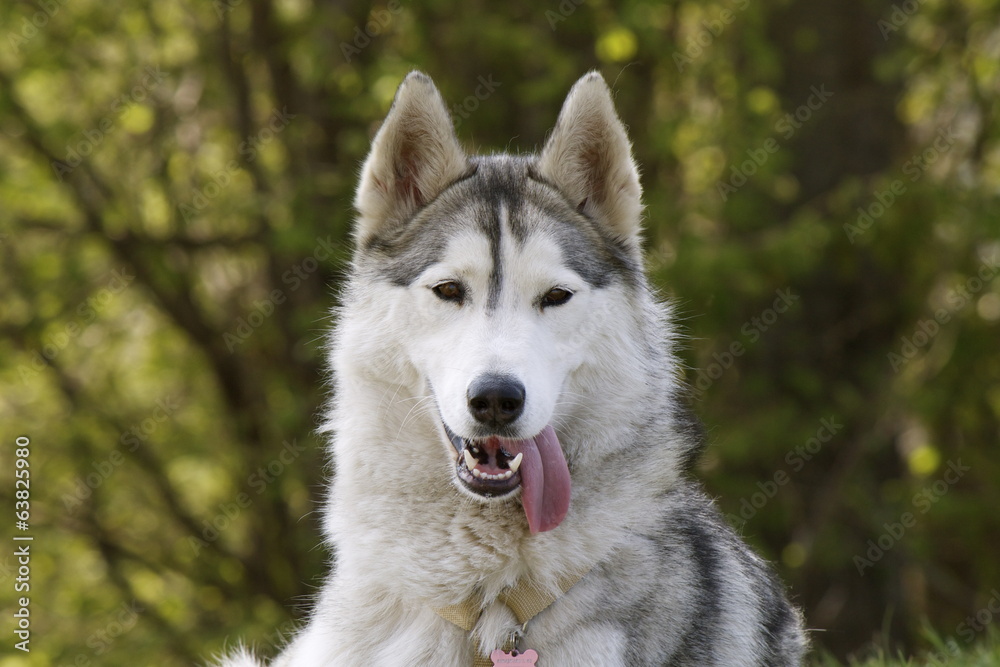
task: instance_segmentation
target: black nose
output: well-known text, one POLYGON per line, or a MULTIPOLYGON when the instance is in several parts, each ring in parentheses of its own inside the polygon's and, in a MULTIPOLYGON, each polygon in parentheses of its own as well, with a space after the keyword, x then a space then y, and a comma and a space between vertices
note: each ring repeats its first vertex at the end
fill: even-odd
POLYGON ((468 405, 470 412, 478 422, 492 428, 498 428, 508 425, 517 419, 522 413, 525 399, 525 388, 517 379, 507 376, 490 374, 482 376, 471 383, 467 392, 468 405))

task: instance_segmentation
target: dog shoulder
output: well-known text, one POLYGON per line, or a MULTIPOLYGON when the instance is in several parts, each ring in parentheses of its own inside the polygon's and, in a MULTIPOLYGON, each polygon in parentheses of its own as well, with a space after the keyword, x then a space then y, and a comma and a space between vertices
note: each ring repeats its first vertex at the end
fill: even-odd
POLYGON ((787 600, 782 586, 767 564, 746 545, 724 519, 707 496, 692 483, 686 483, 663 495, 655 509, 661 516, 653 531, 636 535, 608 561, 595 569, 595 582, 590 594, 591 603, 610 622, 628 628, 629 650, 637 656, 671 655, 668 665, 800 665, 806 646, 800 613, 787 600))

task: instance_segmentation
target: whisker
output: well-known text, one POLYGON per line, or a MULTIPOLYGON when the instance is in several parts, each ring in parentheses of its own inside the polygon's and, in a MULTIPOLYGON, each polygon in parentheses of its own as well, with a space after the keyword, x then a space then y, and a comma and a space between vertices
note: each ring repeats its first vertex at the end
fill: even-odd
POLYGON ((429 414, 426 409, 431 406, 428 402, 433 400, 433 396, 425 396, 411 407, 401 422, 396 437, 398 439, 411 417, 411 416, 418 417, 425 413, 429 414))

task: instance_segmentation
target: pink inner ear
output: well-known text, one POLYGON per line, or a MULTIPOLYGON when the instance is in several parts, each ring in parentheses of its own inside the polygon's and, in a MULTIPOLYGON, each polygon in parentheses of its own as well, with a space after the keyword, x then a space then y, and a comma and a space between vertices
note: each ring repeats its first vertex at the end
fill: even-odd
POLYGON ((423 195, 418 186, 418 172, 413 147, 407 143, 401 149, 397 161, 395 172, 395 178, 396 194, 398 198, 412 202, 414 206, 421 207, 425 203, 423 195))

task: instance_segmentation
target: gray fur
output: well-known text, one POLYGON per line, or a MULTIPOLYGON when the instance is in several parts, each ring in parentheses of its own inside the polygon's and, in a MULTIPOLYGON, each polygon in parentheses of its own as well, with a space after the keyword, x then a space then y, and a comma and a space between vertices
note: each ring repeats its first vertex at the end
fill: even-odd
MULTIPOLYGON (((448 239, 464 225, 474 224, 492 242, 494 271, 499 273, 495 252, 501 234, 506 233, 495 212, 501 204, 507 209, 511 235, 522 245, 528 237, 529 223, 543 222, 545 232, 558 239, 566 263, 595 287, 605 287, 612 274, 633 282, 642 269, 629 247, 607 234, 587 216, 571 207, 565 197, 537 175, 537 156, 496 156, 472 158, 470 171, 448 187, 404 224, 369 239, 359 258, 363 264, 372 263, 376 272, 398 286, 408 285, 430 265, 436 262, 448 239)), ((490 280, 499 289, 500 277, 490 280)))
MULTIPOLYGON (((459 154, 440 96, 427 76, 408 76, 374 145, 358 192, 358 245, 330 353, 337 393, 326 422, 337 472, 325 513, 325 536, 337 559, 308 624, 273 665, 286 667, 431 665, 468 667, 477 645, 488 653, 519 627, 511 611, 496 597, 523 579, 551 591, 567 573, 585 571, 583 578, 527 624, 521 646, 538 651, 540 667, 800 666, 807 646, 801 619, 769 567, 740 540, 689 474, 702 443, 698 421, 686 410, 669 308, 656 300, 642 272, 639 233, 640 191, 631 149, 602 78, 592 72, 577 83, 541 156, 467 158, 459 154), (512 377, 526 387, 525 413, 510 425, 513 438, 531 438, 547 425, 554 427, 573 482, 570 510, 554 530, 530 534, 519 494, 492 499, 474 495, 456 479, 456 453, 442 426, 467 439, 479 428, 465 412, 465 387, 485 373, 512 377), (469 634, 433 611, 471 597, 482 600, 483 613, 469 634), (546 309, 538 299, 554 286, 574 292, 570 301, 546 309), (449 302, 433 295, 441 281, 462 283, 463 299, 449 302)), ((245 665, 244 654, 223 665, 245 665)))

